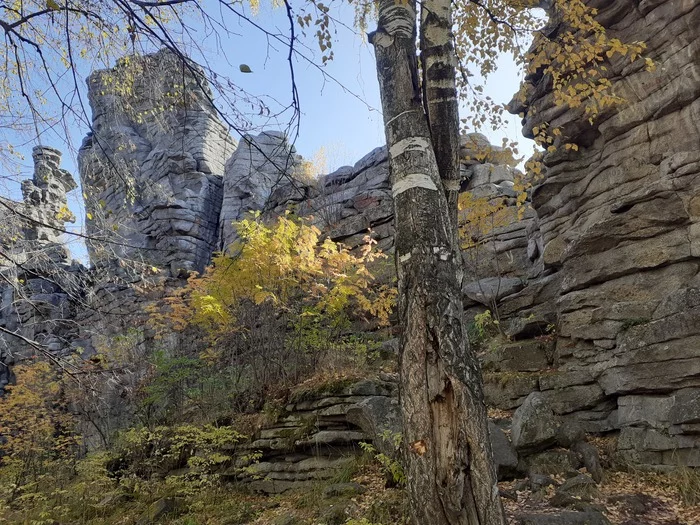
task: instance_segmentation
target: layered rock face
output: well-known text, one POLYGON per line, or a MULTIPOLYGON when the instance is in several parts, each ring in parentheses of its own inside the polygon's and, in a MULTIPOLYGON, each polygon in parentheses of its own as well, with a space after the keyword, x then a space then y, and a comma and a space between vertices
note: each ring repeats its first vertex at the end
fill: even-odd
POLYGON ((537 264, 541 273, 522 291, 504 299, 500 309, 516 338, 524 336, 522 326, 556 324, 556 336, 538 342, 522 341, 512 362, 521 384, 510 392, 491 392, 502 403, 517 406, 531 388, 542 390, 558 414, 579 419, 589 432, 619 431, 619 448, 628 458, 644 463, 700 466, 700 156, 700 38, 700 4, 693 0, 642 1, 618 0, 613 2, 593 0, 586 3, 599 9, 598 18, 611 36, 627 42, 642 39, 647 45, 646 54, 656 62, 656 72, 646 72, 642 61, 613 62, 607 69, 616 91, 626 102, 590 126, 580 111, 554 105, 547 78, 531 78, 525 103, 512 109, 525 113, 525 134, 544 121, 563 130, 564 141, 580 144, 578 153, 562 148, 545 156, 546 178, 533 192, 532 205, 536 211, 543 250, 537 264), (533 372, 546 366, 550 369, 545 374, 533 372))
POLYGON ((77 185, 71 174, 60 168, 61 154, 58 150, 48 147, 38 146, 33 149, 34 174, 33 179, 22 182, 22 189, 24 204, 24 239, 28 241, 38 241, 44 244, 62 244, 62 236, 61 232, 65 227, 65 222, 76 222, 67 206, 67 193, 75 189, 77 185))
MULTIPOLYGON (((385 147, 379 147, 370 152, 352 166, 344 166, 311 182, 282 176, 270 177, 278 182, 262 207, 257 207, 269 218, 290 212, 309 221, 336 242, 341 242, 352 249, 366 244, 368 235, 374 240, 378 249, 387 252, 393 251, 394 242, 393 205, 387 152, 385 147)), ((506 164, 512 160, 500 147, 491 145, 483 135, 471 134, 462 138, 462 163, 463 189, 472 193, 479 199, 498 201, 507 200, 506 206, 514 206, 512 185, 517 172, 506 164)), ((480 265, 500 264, 508 276, 525 274, 524 265, 512 258, 514 248, 527 245, 526 224, 508 220, 511 231, 510 238, 503 232, 497 244, 488 243, 480 265)), ((237 180, 246 180, 248 173, 257 178, 257 172, 244 164, 244 173, 231 170, 237 180)), ((224 200, 229 192, 239 193, 239 188, 226 186, 224 200)), ((491 274, 486 269, 476 273, 491 274)))
POLYGON ((371 234, 381 250, 390 251, 393 246, 393 205, 389 177, 389 168, 386 148, 376 148, 352 166, 344 166, 330 174, 321 176, 312 185, 295 182, 280 185, 271 195, 265 208, 267 214, 271 216, 279 215, 290 209, 299 217, 304 217, 317 226, 333 240, 354 248, 364 244, 366 236, 371 234))
POLYGON ((225 165, 223 185, 223 201, 220 217, 220 249, 226 249, 237 238, 233 222, 243 219, 248 212, 261 211, 265 208, 272 192, 279 186, 299 185, 297 173, 301 167, 302 160, 283 132, 267 131, 256 136, 245 135, 236 149, 225 165))
POLYGON ((303 391, 294 396, 276 420, 258 432, 252 441, 234 450, 233 454, 237 459, 236 464, 223 475, 248 482, 252 489, 270 493, 277 493, 304 486, 312 486, 319 481, 338 477, 343 468, 347 468, 362 452, 359 443, 373 441, 381 447, 383 433, 388 437, 386 454, 394 454, 392 439, 400 429, 397 398, 397 385, 395 376, 363 380, 345 385, 341 384, 312 391, 303 391), (259 461, 251 463, 251 454, 261 454, 259 461))
POLYGON ((75 220, 67 205, 67 193, 77 187, 72 175, 60 167, 61 153, 51 148, 38 146, 33 149, 34 172, 32 179, 22 182, 23 202, 6 203, 13 211, 4 209, 1 245, 3 253, 3 262, 0 266, 1 281, 0 288, 0 326, 4 331, 0 339, 0 392, 12 377, 8 365, 36 353, 36 349, 28 341, 33 342, 58 355, 71 351, 80 329, 73 321, 77 304, 84 288, 85 271, 80 265, 70 260, 62 235, 67 223, 75 220))
POLYGON ((149 264, 166 269, 174 276, 193 270, 201 271, 217 246, 222 182, 225 162, 233 152, 234 142, 212 106, 210 89, 195 65, 183 61, 168 51, 161 51, 156 54, 122 59, 114 69, 94 72, 88 79, 89 98, 93 114, 93 131, 84 141, 79 154, 80 172, 89 215, 87 233, 98 240, 88 243, 92 263, 97 265, 114 264, 118 259, 144 260, 149 264))

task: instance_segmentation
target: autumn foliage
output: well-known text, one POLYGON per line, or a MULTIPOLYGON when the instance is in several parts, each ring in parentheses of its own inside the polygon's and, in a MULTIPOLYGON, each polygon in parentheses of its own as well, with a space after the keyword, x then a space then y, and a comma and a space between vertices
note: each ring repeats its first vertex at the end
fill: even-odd
POLYGON ((203 275, 193 275, 185 287, 166 299, 166 306, 151 309, 151 323, 158 334, 168 334, 174 330, 186 338, 197 332, 201 350, 195 357, 203 366, 225 370, 230 391, 239 391, 247 403, 263 403, 270 389, 291 386, 307 377, 321 364, 326 368, 355 366, 377 347, 371 331, 388 326, 396 292, 389 276, 391 266, 386 256, 374 248, 369 235, 365 247, 352 251, 328 238, 323 239, 319 229, 287 215, 269 224, 255 215, 236 223, 239 239, 226 253, 216 256, 203 275))
POLYGON ((75 421, 66 409, 61 383, 55 371, 47 362, 31 362, 15 367, 16 384, 5 386, 7 393, 0 402, 0 434, 2 441, 2 456, 0 460, 0 499, 11 500, 33 492, 37 486, 48 483, 61 470, 70 469, 75 456, 78 441, 74 431, 75 421))

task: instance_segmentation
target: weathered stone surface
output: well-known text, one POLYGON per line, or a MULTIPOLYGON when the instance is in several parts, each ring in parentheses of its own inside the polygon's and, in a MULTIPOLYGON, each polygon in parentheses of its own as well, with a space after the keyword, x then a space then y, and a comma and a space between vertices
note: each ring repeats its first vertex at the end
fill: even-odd
POLYGON ((397 399, 389 396, 371 396, 359 402, 349 409, 347 413, 347 421, 361 429, 368 438, 372 440, 376 448, 381 452, 390 456, 396 453, 394 438, 402 433, 400 412, 397 399))
POLYGON ((529 395, 521 406, 513 414, 511 437, 514 447, 518 450, 527 450, 531 451, 544 449, 550 445, 554 444, 558 428, 562 422, 554 413, 542 394, 536 392, 529 395))
POLYGON ((477 281, 466 283, 463 287, 463 292, 468 298, 481 303, 487 306, 491 306, 494 302, 519 291, 525 286, 521 279, 513 278, 489 277, 477 281))
POLYGON ((526 372, 534 372, 547 369, 552 363, 553 348, 551 344, 541 341, 532 340, 507 344, 500 346, 492 351, 486 353, 482 359, 483 366, 485 370, 490 370, 497 369, 501 371, 526 372))
POLYGON ((558 489, 560 492, 579 497, 592 497, 598 493, 595 481, 590 476, 583 474, 578 475, 570 478, 563 483, 558 489))
POLYGON ((553 449, 526 456, 521 459, 518 466, 518 470, 529 475, 548 475, 565 476, 575 474, 580 465, 580 463, 575 453, 567 450, 559 449, 553 449))
POLYGON ((290 187, 290 198, 294 197, 298 199, 306 197, 304 185, 298 179, 298 171, 301 166, 301 159, 283 132, 265 131, 256 136, 244 135, 234 153, 226 162, 223 177, 223 201, 219 221, 220 235, 219 244, 224 250, 237 238, 232 222, 244 219, 247 212, 263 211, 274 189, 280 186, 290 187))
POLYGON ((306 218, 321 229, 335 241, 339 241, 352 248, 366 244, 365 237, 370 234, 381 250, 390 251, 393 246, 393 204, 390 188, 388 161, 386 148, 376 148, 352 166, 345 166, 328 175, 314 174, 319 176, 313 184, 307 185, 285 179, 268 199, 265 209, 270 216, 279 215, 290 209, 300 216, 306 218))
POLYGON ((67 193, 78 187, 70 172, 60 168, 61 154, 58 150, 48 147, 38 146, 33 148, 32 154, 34 165, 33 179, 22 182, 22 191, 24 202, 21 219, 28 218, 24 223, 24 239, 28 241, 34 240, 49 243, 62 244, 62 231, 65 227, 65 222, 75 222, 75 218, 67 209, 67 193))
POLYGON ((559 484, 548 475, 535 473, 531 473, 528 477, 530 490, 534 491, 538 491, 551 486, 556 486, 559 484))
POLYGON ((484 394, 487 405, 493 407, 508 410, 515 409, 520 406, 527 397, 533 392, 538 390, 539 378, 538 374, 514 374, 510 372, 486 372, 484 375, 484 394))
POLYGON ((588 385, 574 385, 562 388, 542 391, 555 413, 561 415, 596 407, 606 397, 602 388, 597 384, 592 384, 588 385))
POLYGON ((396 384, 385 379, 365 379, 337 388, 329 388, 333 393, 322 391, 306 392, 298 399, 287 405, 285 412, 268 426, 258 431, 253 440, 243 446, 229 451, 237 458, 233 465, 223 476, 247 482, 253 490, 271 493, 277 493, 311 484, 316 480, 331 479, 363 453, 359 442, 373 443, 379 451, 393 457, 398 453, 394 439, 401 432, 396 393, 396 384), (248 458, 251 451, 261 454, 260 461, 251 464, 248 458))
POLYGON ((489 421, 489 432, 494 459, 498 472, 499 479, 503 479, 513 475, 518 465, 518 457, 515 449, 506 435, 503 430, 491 421, 489 421))
POLYGON ((24 341, 28 340, 59 356, 71 352, 73 342, 79 338, 79 327, 72 320, 85 289, 87 277, 86 269, 70 258, 63 234, 67 222, 74 222, 75 218, 68 208, 67 193, 77 187, 72 175, 60 167, 62 153, 50 147, 38 146, 33 149, 34 170, 32 179, 24 181, 21 186, 23 199, 20 203, 4 199, 1 212, 0 245, 3 254, 0 269, 0 324, 4 331, 0 336, 0 396, 6 385, 15 379, 10 368, 13 364, 36 353, 36 348, 24 341))
POLYGON ((549 514, 541 513, 524 513, 516 515, 515 520, 515 525, 610 525, 610 521, 601 513, 596 511, 578 512, 569 511, 565 512, 549 514))
POLYGON ((611 36, 629 42, 644 33, 647 54, 657 65, 655 72, 646 72, 641 61, 630 65, 613 61, 607 72, 624 104, 586 125, 578 109, 556 108, 546 77, 531 76, 525 88, 526 101, 514 101, 511 110, 524 113, 524 133, 528 135, 545 120, 562 131, 561 141, 579 144, 578 152, 560 150, 544 155, 545 179, 531 193, 537 234, 530 229, 528 256, 536 258, 524 289, 500 301, 499 312, 504 327, 514 318, 512 334, 522 334, 528 317, 548 319, 556 328, 555 374, 542 375, 538 384, 556 413, 579 420, 589 432, 622 429, 620 449, 637 461, 653 463, 695 462, 693 447, 700 446, 694 426, 697 415, 695 391, 700 387, 700 317, 698 293, 698 222, 700 218, 700 155, 697 151, 700 131, 696 124, 700 98, 700 41, 698 37, 700 10, 695 3, 682 0, 662 0, 639 9, 633 0, 588 1, 611 36), (672 446, 680 452, 675 460, 669 460, 672 446), (672 413, 686 423, 672 423, 672 413))
POLYGON ((212 104, 209 86, 187 68, 182 67, 180 59, 166 49, 152 55, 130 57, 117 63, 113 69, 94 72, 88 79, 88 95, 93 114, 92 131, 83 142, 78 157, 83 190, 86 195, 87 233, 97 239, 87 243, 91 261, 95 265, 113 265, 117 259, 146 260, 148 264, 168 270, 174 276, 192 270, 202 271, 217 247, 219 220, 222 199, 221 190, 225 162, 233 151, 234 143, 212 104), (114 90, 121 81, 128 81, 132 94, 125 98, 114 90))
POLYGON ((586 468, 592 478, 596 483, 600 483, 603 479, 603 470, 600 462, 600 458, 597 449, 592 445, 584 441, 578 441, 572 445, 571 450, 576 453, 581 462, 586 468))
POLYGON ((570 448, 577 443, 584 441, 586 436, 583 426, 580 422, 575 419, 565 419, 557 430, 556 441, 556 445, 566 448, 570 448))

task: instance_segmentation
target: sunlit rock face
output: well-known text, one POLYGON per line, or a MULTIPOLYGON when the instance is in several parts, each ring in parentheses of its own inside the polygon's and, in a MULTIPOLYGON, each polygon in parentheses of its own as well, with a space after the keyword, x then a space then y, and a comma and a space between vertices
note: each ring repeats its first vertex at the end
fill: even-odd
MULTIPOLYGON (((242 144, 227 165, 224 211, 221 218, 226 217, 227 200, 230 194, 228 183, 229 177, 238 181, 261 180, 259 186, 266 188, 264 201, 245 189, 250 183, 236 185, 235 190, 248 198, 236 200, 235 212, 241 214, 238 210, 248 208, 262 211, 265 217, 270 218, 289 212, 315 225, 328 237, 353 249, 366 245, 370 237, 382 251, 393 252, 395 230, 393 222, 394 213, 388 157, 385 146, 376 148, 352 165, 343 166, 329 174, 307 173, 300 177, 298 168, 292 177, 287 174, 288 170, 261 176, 254 163, 247 161, 239 163, 238 158, 248 158, 247 149, 242 144), (247 154, 239 156, 241 148, 247 154), (275 181, 272 185, 265 181, 275 181)), ((513 159, 502 148, 490 144, 484 135, 471 134, 462 138, 462 187, 479 199, 496 202, 506 201, 506 208, 514 204, 513 180, 518 172, 507 164, 513 159)), ((484 241, 487 252, 480 261, 481 267, 469 275, 491 275, 496 271, 490 267, 497 264, 496 257, 509 276, 524 274, 526 265, 521 259, 525 256, 527 243, 525 223, 512 224, 507 220, 508 234, 495 227, 494 235, 502 240, 508 239, 515 242, 498 244, 484 241), (522 264, 516 263, 511 251, 520 247, 516 257, 522 264)), ((281 155, 275 161, 279 165, 289 157, 289 149, 280 148, 281 155)), ((254 139, 258 141, 271 134, 267 132, 254 139)), ((296 165, 304 166, 303 160, 296 165)))
POLYGON ((34 240, 45 243, 61 243, 62 231, 65 227, 65 222, 75 222, 74 218, 67 208, 67 193, 71 191, 77 187, 72 175, 60 167, 61 155, 59 151, 49 147, 38 146, 33 149, 34 172, 33 179, 22 182, 22 190, 24 202, 24 214, 26 218, 24 228, 24 238, 28 240, 34 240))
POLYGON ((203 270, 217 244, 222 182, 225 162, 233 152, 234 143, 213 106, 209 87, 199 75, 197 66, 184 62, 167 50, 155 54, 121 59, 115 68, 95 72, 88 79, 89 98, 93 116, 93 132, 85 138, 79 154, 80 175, 86 200, 88 234, 100 240, 87 243, 92 263, 98 266, 115 263, 120 259, 141 259, 176 276, 191 270, 203 270))
POLYGON ((388 158, 384 147, 375 149, 351 166, 344 166, 329 174, 317 176, 314 180, 300 183, 286 183, 273 190, 266 207, 266 214, 273 216, 282 214, 289 210, 313 224, 333 240, 342 243, 350 248, 356 248, 366 244, 368 235, 372 237, 381 249, 388 251, 393 248, 393 203, 391 195, 388 158))
MULTIPOLYGON (((527 136, 544 121, 563 130, 564 141, 581 145, 578 152, 561 149, 545 156, 546 178, 533 192, 532 204, 537 214, 542 250, 540 276, 530 280, 524 290, 505 301, 500 311, 515 328, 534 323, 556 326, 555 342, 549 357, 552 367, 548 374, 537 376, 536 386, 554 401, 555 411, 582 420, 589 431, 619 431, 619 449, 631 459, 645 463, 700 465, 700 125, 700 5, 696 0, 616 1, 592 0, 586 3, 600 10, 597 18, 607 29, 609 36, 628 42, 642 40, 647 44, 646 54, 657 64, 654 72, 645 71, 644 61, 613 61, 607 68, 616 93, 626 102, 590 125, 577 109, 555 108, 546 77, 531 79, 525 102, 513 106, 514 113, 525 112, 524 131, 527 136)), ((511 401, 529 389, 526 385, 523 392, 511 392, 511 401)), ((525 334, 513 329, 515 338, 525 334)))
POLYGON ((304 185, 298 177, 302 162, 301 156, 297 155, 294 146, 289 143, 285 133, 276 131, 266 131, 256 135, 245 135, 231 157, 226 161, 223 185, 223 202, 220 218, 220 247, 225 250, 236 238, 236 231, 233 223, 244 218, 248 212, 262 211, 266 206, 272 192, 278 187, 292 185, 299 187, 304 185))

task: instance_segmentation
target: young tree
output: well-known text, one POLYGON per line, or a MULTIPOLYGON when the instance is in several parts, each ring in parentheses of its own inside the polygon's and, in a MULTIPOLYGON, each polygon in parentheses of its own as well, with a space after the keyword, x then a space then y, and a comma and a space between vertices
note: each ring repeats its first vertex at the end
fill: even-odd
MULTIPOLYGON (((379 0, 377 30, 369 35, 375 50, 395 206, 396 252, 399 292, 401 400, 408 485, 413 523, 443 525, 486 525, 505 523, 492 456, 478 360, 466 339, 461 288, 463 272, 456 231, 459 170, 460 101, 475 113, 462 121, 474 124, 489 122, 499 124, 505 105, 495 106, 483 93, 483 85, 470 83, 469 65, 485 77, 494 70, 496 61, 502 53, 512 53, 532 76, 550 75, 555 101, 581 110, 583 120, 592 120, 618 102, 606 74, 605 61, 616 55, 635 61, 645 47, 641 42, 627 44, 606 36, 604 28, 594 19, 597 11, 584 0, 423 0, 379 0), (533 12, 532 7, 548 7, 551 25, 538 33, 527 53, 521 40, 541 24, 533 12), (458 63, 463 75, 459 80, 456 74, 458 63), (419 61, 416 50, 417 38, 421 52, 419 61)), ((577 146, 566 143, 566 133, 555 128, 537 131, 536 141, 554 152, 561 144, 575 150, 577 146)))

